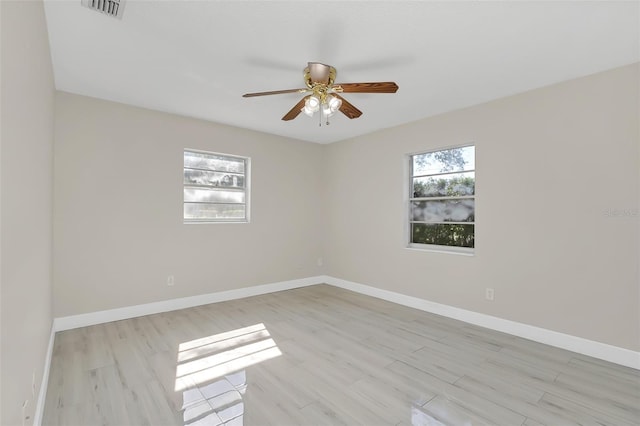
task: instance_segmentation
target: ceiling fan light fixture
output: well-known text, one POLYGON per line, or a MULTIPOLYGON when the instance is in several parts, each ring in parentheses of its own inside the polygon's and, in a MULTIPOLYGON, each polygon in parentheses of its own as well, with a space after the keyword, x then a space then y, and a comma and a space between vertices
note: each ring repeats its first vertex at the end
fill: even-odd
POLYGON ((316 112, 320 109, 320 100, 314 95, 310 95, 312 96, 307 97, 305 101, 305 105, 302 110, 306 115, 311 117, 316 112))
POLYGON ((341 99, 334 96, 329 96, 327 102, 327 104, 332 113, 335 113, 340 108, 342 104, 342 100, 341 99))
POLYGON ((310 95, 305 101, 305 109, 311 112, 312 113, 318 111, 320 106, 320 100, 317 96, 313 95, 310 95))
POLYGON ((322 113, 324 117, 331 117, 334 113, 336 111, 332 111, 328 104, 324 104, 322 109, 322 113))

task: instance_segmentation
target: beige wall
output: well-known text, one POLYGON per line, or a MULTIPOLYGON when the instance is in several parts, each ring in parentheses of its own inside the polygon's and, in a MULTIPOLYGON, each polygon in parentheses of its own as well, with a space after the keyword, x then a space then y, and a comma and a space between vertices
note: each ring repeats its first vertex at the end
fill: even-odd
POLYGON ((31 388, 33 372, 36 378, 36 396, 40 387, 52 320, 51 266, 52 220, 52 160, 54 105, 54 84, 42 1, 20 2, 1 1, 0 5, 1 21, 1 216, 0 224, 1 242, 1 406, 0 425, 22 424, 21 407, 24 400, 29 400, 27 414, 33 419, 35 403, 31 388))
POLYGON ((323 247, 327 272, 332 276, 634 350, 640 350, 640 304, 638 267, 639 143, 638 64, 571 81, 327 146, 327 238, 323 247), (407 215, 402 190, 406 177, 404 166, 406 153, 465 144, 476 143, 477 211, 476 252, 474 257, 410 250, 405 248, 404 222, 407 215), (485 287, 495 288, 495 302, 484 301, 485 287), (606 213, 625 210, 635 216, 615 217, 606 213))
POLYGON ((58 317, 313 276, 323 273, 316 260, 321 254, 321 181, 323 146, 104 101, 58 92, 56 99, 54 236, 54 314, 58 317), (183 224, 182 207, 183 148, 189 148, 251 157, 251 224, 183 224), (167 275, 175 275, 175 286, 167 287, 167 275))
POLYGON ((639 351, 640 347, 638 252, 639 157, 638 146, 638 64, 579 79, 334 144, 322 146, 64 93, 57 93, 55 141, 54 272, 55 316, 64 316, 281 281, 327 273, 332 276, 639 351), (477 149, 477 249, 473 258, 405 249, 404 162, 406 153, 475 142, 477 149), (252 223, 243 225, 184 225, 182 221, 181 155, 184 147, 249 156, 253 159, 252 223), (495 288, 495 302, 484 301, 485 287, 495 288), (166 275, 175 275, 176 286, 166 287, 166 275), (636 216, 614 216, 615 211, 635 212, 636 216), (324 257, 325 268, 316 267, 317 257, 324 257))
POLYGON ((27 398, 32 416, 31 376, 34 371, 39 388, 52 317, 52 243, 54 248, 55 316, 63 316, 324 274, 640 351, 640 302, 638 264, 639 146, 638 65, 625 67, 331 145, 321 146, 63 93, 57 93, 55 132, 53 79, 42 2, 2 2, 1 221, 1 424, 20 424, 20 405, 27 398), (477 249, 474 258, 404 249, 404 158, 407 153, 471 142, 477 145, 477 249), (252 223, 229 225, 184 225, 182 221, 181 155, 184 147, 250 156, 253 161, 252 223), (55 134, 55 195, 52 242, 52 149, 55 134), (496 301, 488 302, 482 298, 486 287, 496 288, 496 301), (176 286, 166 287, 166 276, 175 275, 176 286), (325 260, 325 269, 315 265, 321 255, 325 260), (626 210, 636 216, 614 216, 626 210))

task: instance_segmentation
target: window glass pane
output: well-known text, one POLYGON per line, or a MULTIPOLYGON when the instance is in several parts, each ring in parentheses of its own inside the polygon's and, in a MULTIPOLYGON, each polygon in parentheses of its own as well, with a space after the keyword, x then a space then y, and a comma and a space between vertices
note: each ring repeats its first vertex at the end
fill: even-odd
POLYGON ((475 172, 469 172, 467 173, 459 173, 426 177, 413 178, 413 198, 428 197, 466 196, 475 194, 475 172))
POLYGON ((474 210, 475 199, 457 199, 453 200, 421 201, 411 201, 411 216, 413 221, 436 222, 473 222, 475 217, 474 210))
POLYGON ((206 171, 198 170, 184 169, 184 184, 191 184, 215 186, 244 187, 244 176, 230 173, 206 171))
POLYGON ((184 150, 183 184, 184 202, 183 212, 185 221, 202 222, 236 222, 248 220, 248 186, 247 176, 250 159, 220 154, 184 150))
POLYGON ((225 171, 239 173, 244 173, 244 159, 239 158, 202 153, 188 151, 184 151, 184 168, 195 168, 219 171, 225 171))
POLYGON ((474 248, 474 224, 412 224, 412 243, 441 245, 448 246, 469 247, 474 248))
POLYGON ((475 146, 469 146, 467 147, 455 148, 439 151, 415 155, 413 157, 413 176, 441 173, 465 171, 475 169, 475 146))
POLYGON ((197 188, 188 188, 184 188, 184 202, 201 202, 224 203, 245 203, 245 193, 242 191, 228 191, 215 189, 197 188))
POLYGON ((184 202, 184 218, 189 220, 224 219, 245 219, 245 204, 212 204, 190 203, 184 202))

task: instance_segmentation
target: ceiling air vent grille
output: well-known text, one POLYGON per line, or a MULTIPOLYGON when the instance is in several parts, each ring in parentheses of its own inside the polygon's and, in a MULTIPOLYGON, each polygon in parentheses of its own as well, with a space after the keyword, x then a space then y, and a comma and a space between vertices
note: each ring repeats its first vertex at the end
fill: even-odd
POLYGON ((102 13, 113 17, 121 19, 123 13, 125 0, 81 0, 81 4, 84 6, 102 13))

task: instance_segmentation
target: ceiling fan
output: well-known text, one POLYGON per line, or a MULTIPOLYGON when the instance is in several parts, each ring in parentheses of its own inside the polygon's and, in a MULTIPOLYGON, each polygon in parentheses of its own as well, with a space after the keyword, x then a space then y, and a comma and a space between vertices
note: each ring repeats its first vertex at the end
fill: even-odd
POLYGON ((394 82, 343 83, 335 85, 336 69, 331 66, 316 62, 309 62, 304 71, 304 78, 307 88, 270 91, 244 94, 243 97, 251 97, 291 93, 302 93, 306 94, 281 120, 288 121, 294 119, 302 112, 311 117, 315 112, 319 112, 320 120, 322 126, 322 118, 325 117, 327 126, 329 123, 328 118, 339 110, 350 119, 355 119, 362 115, 361 111, 342 97, 339 93, 395 93, 398 89, 398 85, 394 82))

